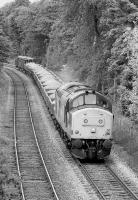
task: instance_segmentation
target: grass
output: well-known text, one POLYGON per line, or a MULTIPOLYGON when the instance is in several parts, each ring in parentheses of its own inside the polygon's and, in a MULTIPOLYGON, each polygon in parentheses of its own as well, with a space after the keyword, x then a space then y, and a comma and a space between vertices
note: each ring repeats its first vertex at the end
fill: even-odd
POLYGON ((137 150, 138 152, 138 134, 137 136, 138 129, 138 125, 133 123, 130 119, 121 115, 120 111, 118 106, 114 106, 113 111, 115 116, 113 132, 113 137, 116 143, 117 143, 123 146, 126 151, 132 155, 136 153, 137 150))
POLYGON ((2 137, 4 136, 0 137, 0 147, 1 145, 0 154, 0 199, 8 200, 10 199, 19 200, 21 199, 20 188, 20 182, 18 176, 14 174, 12 174, 12 170, 11 168, 10 161, 11 141, 5 136, 6 137, 2 137))
MULTIPOLYGON (((0 72, 0 200, 11 200, 9 199, 19 200, 21 199, 20 188, 20 183, 19 179, 17 175, 13 174, 12 169, 13 171, 14 160, 15 158, 11 156, 14 155, 13 152, 13 142, 12 138, 11 133, 9 130, 7 133, 7 128, 6 130, 4 124, 8 122, 8 111, 7 107, 9 87, 9 82, 5 75, 1 70, 0 72)), ((14 168, 16 167, 15 165, 14 168)))

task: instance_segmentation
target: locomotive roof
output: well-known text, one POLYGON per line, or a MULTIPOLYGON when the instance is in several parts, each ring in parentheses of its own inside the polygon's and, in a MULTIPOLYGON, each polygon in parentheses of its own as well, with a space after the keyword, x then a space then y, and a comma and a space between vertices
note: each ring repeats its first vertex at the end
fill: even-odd
POLYGON ((85 88, 89 89, 87 88, 91 88, 90 87, 78 82, 71 82, 64 84, 64 85, 59 88, 58 88, 57 92, 59 96, 63 96, 62 95, 66 93, 64 92, 70 93, 81 90, 84 90, 85 88))
POLYGON ((91 89, 84 88, 83 90, 78 90, 73 93, 72 92, 69 96, 70 100, 72 100, 78 96, 80 95, 89 92, 87 93, 95 94, 95 95, 100 97, 100 99, 107 101, 111 102, 110 101, 105 95, 104 95, 96 91, 94 91, 91 89))
POLYGON ((82 94, 88 93, 87 92, 92 94, 92 93, 94 94, 104 101, 109 102, 107 103, 111 104, 109 99, 104 95, 96 91, 92 90, 92 88, 90 86, 82 84, 82 83, 75 82, 72 82, 68 83, 62 86, 57 89, 57 93, 60 98, 63 96, 63 98, 68 99, 72 100, 71 101, 82 94))
POLYGON ((67 82, 69 83, 65 83, 60 89, 61 90, 66 90, 74 86, 76 86, 83 85, 81 83, 77 82, 67 82))
POLYGON ((40 83, 44 86, 42 87, 51 88, 57 88, 61 85, 57 82, 43 82, 42 84, 42 82, 40 83))

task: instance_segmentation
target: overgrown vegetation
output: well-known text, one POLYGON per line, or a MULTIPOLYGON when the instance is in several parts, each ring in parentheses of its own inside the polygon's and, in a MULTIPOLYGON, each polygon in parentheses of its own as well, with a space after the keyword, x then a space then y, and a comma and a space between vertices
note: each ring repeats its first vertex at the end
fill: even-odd
POLYGON ((0 199, 3 200, 7 200, 11 199, 20 200, 22 199, 22 196, 20 192, 20 182, 17 176, 13 175, 11 171, 10 166, 8 164, 9 156, 9 152, 7 150, 8 148, 4 146, 8 146, 10 144, 7 144, 7 138, 5 137, 0 137, 1 150, 0 153, 0 199))
POLYGON ((2 68, 4 62, 7 62, 7 60, 9 56, 11 42, 7 36, 6 35, 4 29, 4 18, 2 13, 1 12, 0 10, 0 72, 2 68))
MULTIPOLYGON (((14 152, 14 143, 13 139, 12 128, 9 120, 10 120, 7 116, 11 114, 6 111, 10 111, 8 110, 9 98, 8 93, 10 92, 9 88, 10 84, 10 81, 6 78, 4 73, 3 70, 0 73, 0 199, 3 200, 8 200, 12 199, 17 200, 21 200, 22 198, 20 191, 20 181, 18 177, 18 172, 17 175, 13 173, 13 169, 14 165, 13 164, 15 160, 14 156, 13 158, 14 152)), ((16 170, 16 165, 15 168, 16 170)))
POLYGON ((71 67, 77 74, 80 80, 89 83, 94 88, 107 94, 116 102, 121 101, 121 110, 123 115, 130 117, 136 115, 133 103, 137 92, 137 40, 138 6, 136 1, 130 0, 77 0, 42 0, 36 3, 30 4, 29 0, 16 0, 16 1, 6 5, 2 10, 2 15, 4 19, 3 24, 6 35, 10 38, 13 43, 13 49, 15 54, 20 54, 29 55, 34 57, 45 66, 58 70, 65 64, 71 67))

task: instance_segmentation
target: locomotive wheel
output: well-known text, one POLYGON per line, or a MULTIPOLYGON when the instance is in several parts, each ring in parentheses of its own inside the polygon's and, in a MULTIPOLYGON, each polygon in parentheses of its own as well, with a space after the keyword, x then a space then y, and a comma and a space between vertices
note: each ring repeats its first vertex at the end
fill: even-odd
POLYGON ((87 156, 88 154, 88 159, 90 159, 91 160, 96 158, 96 149, 94 148, 89 148, 88 151, 87 156))
POLYGON ((67 143, 67 148, 70 149, 71 149, 72 146, 71 141, 68 140, 67 143))
POLYGON ((63 130, 60 129, 59 131, 60 131, 61 138, 64 138, 64 134, 63 130))

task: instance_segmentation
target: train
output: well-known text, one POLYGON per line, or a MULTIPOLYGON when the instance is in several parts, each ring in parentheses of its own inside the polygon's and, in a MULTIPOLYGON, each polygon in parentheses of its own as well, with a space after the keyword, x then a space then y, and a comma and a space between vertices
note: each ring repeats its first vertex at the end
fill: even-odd
POLYGON ((77 157, 75 158, 86 160, 86 159, 93 160, 93 159, 102 160, 109 156, 111 151, 113 141, 112 132, 114 116, 112 112, 112 105, 109 99, 104 95, 94 90, 89 86, 85 84, 74 81, 65 83, 56 75, 50 70, 46 68, 39 64, 36 64, 32 58, 24 56, 18 56, 15 62, 16 68, 21 71, 32 77, 40 90, 50 114, 52 118, 56 128, 66 143, 67 146, 70 150, 73 156, 77 157))

